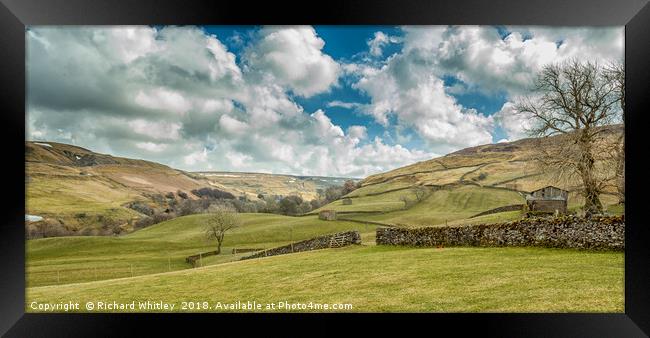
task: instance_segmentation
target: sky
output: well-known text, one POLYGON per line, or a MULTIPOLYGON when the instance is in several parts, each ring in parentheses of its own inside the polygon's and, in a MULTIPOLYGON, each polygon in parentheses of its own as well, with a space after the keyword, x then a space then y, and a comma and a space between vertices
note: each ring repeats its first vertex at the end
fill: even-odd
POLYGON ((112 155, 154 161, 187 171, 236 171, 328 176, 365 177, 468 147, 523 138, 531 122, 516 112, 513 102, 530 88, 536 73, 545 65, 574 58, 605 63, 624 60, 624 27, 420 26, 33 26, 26 29, 27 113, 27 140, 61 142, 112 155))

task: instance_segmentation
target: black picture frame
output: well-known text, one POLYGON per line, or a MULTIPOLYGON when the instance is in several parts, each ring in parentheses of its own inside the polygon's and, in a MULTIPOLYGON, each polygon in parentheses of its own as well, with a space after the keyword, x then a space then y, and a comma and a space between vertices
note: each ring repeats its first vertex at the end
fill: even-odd
POLYGON ((43 0, 0 0, 0 110, 3 168, 6 188, 3 218, 0 222, 0 333, 10 337, 69 336, 121 336, 146 333, 153 328, 165 330, 182 330, 188 337, 191 330, 204 328, 214 334, 216 325, 246 333, 252 328, 292 335, 303 335, 312 331, 346 332, 349 324, 363 330, 378 329, 385 333, 394 331, 404 335, 410 331, 440 334, 449 330, 455 334, 475 332, 485 336, 520 336, 531 337, 554 336, 581 337, 642 337, 650 334, 650 251, 647 244, 650 239, 650 227, 644 220, 643 207, 648 178, 643 165, 647 152, 644 129, 648 127, 650 70, 650 7, 647 0, 574 0, 568 1, 534 0, 530 1, 504 0, 493 1, 461 0, 442 2, 415 0, 369 0, 305 2, 188 1, 43 0), (116 25, 121 24, 311 24, 434 25, 443 24, 591 26, 625 25, 626 101, 626 192, 625 314, 570 313, 566 314, 440 314, 320 315, 288 315, 174 314, 25 314, 25 236, 24 232, 25 188, 21 178, 24 174, 25 106, 25 27, 29 25, 116 25), (313 328, 298 332, 297 321, 305 322, 313 328), (359 324, 361 318, 374 320, 369 324, 359 324), (395 324, 394 317, 399 317, 401 324, 395 324))

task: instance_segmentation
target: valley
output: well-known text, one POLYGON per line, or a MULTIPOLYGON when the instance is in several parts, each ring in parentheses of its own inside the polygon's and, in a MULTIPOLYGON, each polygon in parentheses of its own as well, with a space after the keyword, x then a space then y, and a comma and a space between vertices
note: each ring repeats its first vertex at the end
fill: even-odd
MULTIPOLYGON (((623 254, 618 252, 587 252, 573 249, 452 247, 443 249, 375 246, 375 231, 379 226, 416 227, 500 223, 524 218, 523 210, 497 212, 501 207, 526 204, 526 192, 548 185, 560 185, 569 191, 568 210, 579 213, 582 202, 577 181, 560 181, 534 165, 535 149, 541 140, 525 139, 516 142, 475 147, 356 181, 355 189, 333 201, 303 214, 237 213, 242 225, 226 235, 221 254, 202 257, 195 267, 185 259, 189 256, 213 251, 216 243, 205 238, 205 226, 209 213, 182 215, 141 228, 126 228, 144 214, 127 206, 135 201, 155 205, 157 196, 166 196, 165 206, 185 195, 187 200, 206 201, 193 191, 208 187, 235 196, 235 200, 268 203, 273 196, 294 195, 307 199, 320 197, 327 188, 339 186, 348 179, 230 172, 184 172, 151 162, 118 158, 60 144, 27 143, 27 212, 79 228, 100 227, 108 220, 127 224, 121 234, 88 233, 84 236, 58 236, 27 240, 27 298, 51 302, 100 299, 119 301, 155 299, 175 303, 195 298, 230 303, 238 300, 353 303, 355 312, 391 311, 464 312, 598 311, 619 312, 623 310, 623 254), (234 253, 234 249, 268 249, 341 231, 359 231, 362 241, 359 245, 240 261, 249 252, 234 253), (319 220, 320 211, 336 211, 336 220, 319 220)), ((618 216, 624 212, 613 191, 601 195, 607 213, 618 216)))

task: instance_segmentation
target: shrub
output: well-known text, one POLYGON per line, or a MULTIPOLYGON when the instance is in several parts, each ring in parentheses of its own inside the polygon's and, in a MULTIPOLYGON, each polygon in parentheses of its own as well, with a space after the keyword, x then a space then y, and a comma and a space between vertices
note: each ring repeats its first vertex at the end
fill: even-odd
POLYGON ((303 202, 302 198, 298 196, 287 196, 280 201, 279 205, 279 209, 282 214, 289 215, 295 215, 300 213, 300 209, 299 207, 303 202))
POLYGON ((221 199, 235 199, 234 195, 228 192, 222 191, 218 189, 208 188, 210 187, 203 187, 205 188, 196 189, 191 191, 192 193, 198 197, 202 198, 221 199))
POLYGON ((38 226, 37 226, 33 224, 26 224, 25 230, 26 234, 26 238, 29 239, 41 238, 42 234, 38 226))
POLYGON ((310 201, 312 211, 313 210, 317 209, 321 207, 321 203, 320 200, 316 199, 312 199, 314 200, 310 201))
POLYGON ((154 224, 154 221, 152 217, 150 217, 146 216, 138 220, 134 223, 134 229, 141 229, 149 226, 154 224))
POLYGON ((177 194, 181 199, 188 199, 188 197, 187 193, 184 192, 180 190, 179 191, 178 189, 177 194))
POLYGON ((152 216, 154 213, 154 209, 148 205, 143 202, 139 201, 135 201, 128 204, 127 203, 127 207, 140 213, 148 216, 152 216))
POLYGON ((341 187, 335 186, 331 186, 326 189, 325 194, 325 200, 326 200, 325 204, 337 200, 342 196, 343 188, 341 187))
POLYGON ((150 196, 153 201, 157 204, 159 205, 163 205, 165 201, 163 195, 159 194, 154 194, 150 196))
POLYGON ((152 218, 153 218, 154 224, 155 224, 172 219, 173 217, 174 219, 174 215, 170 213, 166 213, 162 212, 163 213, 155 213, 152 218))
POLYGON ((43 222, 39 224, 40 231, 43 237, 55 237, 71 235, 74 233, 69 230, 59 221, 46 221, 48 222, 43 222))
POLYGON ((360 187, 360 183, 356 183, 352 180, 346 180, 342 188, 341 194, 344 195, 346 195, 360 187))

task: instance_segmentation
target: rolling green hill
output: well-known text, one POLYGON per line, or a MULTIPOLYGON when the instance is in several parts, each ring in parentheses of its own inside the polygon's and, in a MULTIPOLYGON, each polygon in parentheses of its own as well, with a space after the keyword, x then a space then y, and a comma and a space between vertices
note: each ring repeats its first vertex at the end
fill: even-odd
MULTIPOLYGON (((477 213, 506 205, 519 204, 524 203, 524 198, 519 193, 502 189, 470 186, 460 186, 453 189, 446 189, 434 191, 420 202, 414 204, 411 208, 404 209, 404 203, 394 204, 400 207, 389 212, 373 214, 352 213, 344 215, 345 218, 379 222, 402 226, 416 226, 443 225, 451 221, 466 220, 477 213)), ((500 213, 501 218, 497 221, 509 220, 520 217, 520 213, 500 213)), ((348 210, 353 210, 358 199, 354 199, 352 205, 341 205, 341 209, 346 206, 348 210)), ((403 190, 402 193, 407 195, 415 201, 414 194, 409 190, 403 190)), ((371 198, 389 197, 395 193, 373 196, 371 198)), ((365 204, 365 197, 358 198, 359 205, 365 204)))
MULTIPOLYGON (((484 145, 465 149, 437 158, 417 163, 387 172, 369 176, 360 182, 360 188, 346 195, 348 204, 342 198, 311 212, 316 213, 322 210, 334 210, 344 213, 339 217, 406 226, 418 226, 447 224, 474 223, 479 220, 495 222, 515 219, 521 216, 515 212, 505 212, 476 219, 469 218, 479 213, 504 206, 525 203, 525 193, 550 185, 554 185, 569 191, 569 208, 576 211, 584 202, 579 193, 580 183, 577 179, 557 178, 553 171, 539 166, 535 160, 539 155, 539 149, 554 144, 562 135, 539 139, 523 139, 515 142, 484 145)), ((615 187, 611 186, 600 196, 601 200, 609 212, 621 213, 622 209, 615 194, 615 187)), ((609 126, 607 130, 613 139, 622 133, 621 126, 609 126)))
MULTIPOLYGON (((28 286, 34 286, 97 280, 125 277, 175 270, 192 268, 185 260, 186 256, 216 250, 216 242, 206 241, 204 233, 204 225, 207 214, 179 217, 120 237, 94 236, 55 237, 27 241, 27 252, 26 265, 28 286)), ((351 222, 330 222, 318 220, 316 216, 294 217, 266 214, 240 214, 242 226, 229 232, 225 238, 221 255, 208 257, 202 261, 204 266, 239 259, 243 254, 231 254, 232 248, 268 248, 287 244, 291 242, 310 238, 325 234, 354 229, 364 234, 363 238, 373 241, 375 226, 351 222)))

